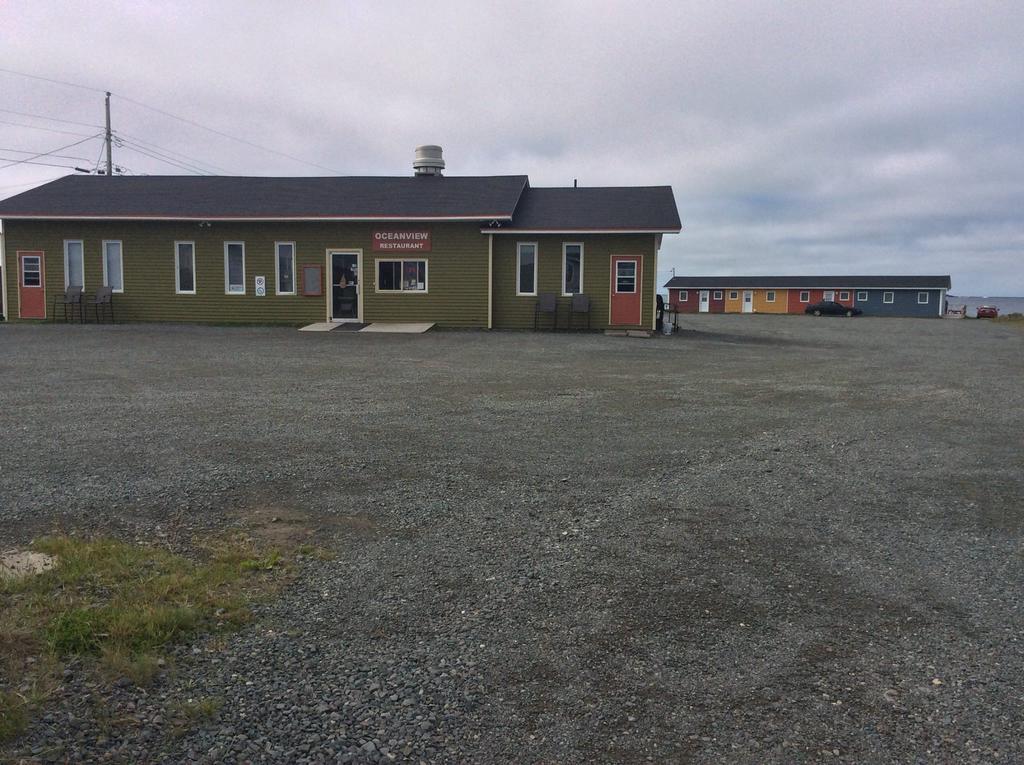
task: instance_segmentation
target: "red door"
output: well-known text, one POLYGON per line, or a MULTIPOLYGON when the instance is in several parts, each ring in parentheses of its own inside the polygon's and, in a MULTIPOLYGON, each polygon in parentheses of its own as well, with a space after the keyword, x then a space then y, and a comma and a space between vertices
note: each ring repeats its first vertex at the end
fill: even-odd
POLYGON ((19 274, 19 318, 36 319, 46 319, 46 314, 44 266, 44 252, 18 252, 19 274))
POLYGON ((642 321, 641 300, 641 258, 637 256, 611 256, 611 277, 610 324, 615 326, 628 325, 640 325, 642 321))

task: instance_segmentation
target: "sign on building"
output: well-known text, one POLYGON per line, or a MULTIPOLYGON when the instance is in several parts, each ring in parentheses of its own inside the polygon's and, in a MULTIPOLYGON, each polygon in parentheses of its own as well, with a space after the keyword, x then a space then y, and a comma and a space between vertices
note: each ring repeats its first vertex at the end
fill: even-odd
POLYGON ((372 247, 373 251, 390 252, 423 252, 431 250, 431 235, 429 230, 393 229, 379 229, 373 231, 372 240, 372 247))
POLYGON ((260 297, 266 296, 266 276, 255 276, 255 296, 260 297))

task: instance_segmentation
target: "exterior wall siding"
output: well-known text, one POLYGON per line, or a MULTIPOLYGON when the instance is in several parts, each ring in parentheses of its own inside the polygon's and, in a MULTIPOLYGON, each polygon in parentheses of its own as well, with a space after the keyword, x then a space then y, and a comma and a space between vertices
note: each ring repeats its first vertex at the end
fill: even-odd
POLYGON ((753 308, 755 313, 766 313, 779 314, 788 312, 788 290, 775 290, 755 289, 753 292, 753 308), (774 301, 768 302, 768 292, 774 292, 774 301))
POLYGON ((54 295, 64 292, 64 239, 84 241, 85 289, 90 296, 103 283, 102 240, 122 241, 124 292, 113 295, 115 315, 119 321, 158 321, 303 324, 327 320, 331 295, 327 257, 328 249, 363 250, 362 279, 363 321, 431 321, 451 327, 487 327, 487 239, 476 224, 431 224, 432 251, 418 254, 374 252, 371 247, 372 231, 381 225, 320 223, 213 223, 208 227, 182 222, 50 221, 5 221, 6 243, 7 305, 11 306, 10 318, 17 319, 18 294, 16 253, 20 250, 44 250, 47 315, 54 295), (375 259, 427 259, 428 275, 427 293, 377 293, 375 259), (296 280, 300 295, 276 295, 274 244, 279 241, 296 242, 296 280), (224 294, 224 244, 227 240, 245 242, 245 295, 224 294), (196 295, 175 294, 174 241, 195 242, 196 295), (323 296, 301 295, 301 268, 307 264, 323 267, 323 296), (255 297, 254 282, 258 274, 267 277, 267 296, 255 297))
MULTIPOLYGON (((653 330, 656 291, 655 237, 651 235, 493 235, 493 326, 497 329, 533 329, 537 296, 520 296, 516 294, 517 243, 537 243, 537 292, 555 292, 558 302, 558 321, 560 327, 565 327, 571 298, 562 296, 562 244, 583 242, 583 292, 591 298, 591 329, 610 328, 611 255, 639 255, 642 260, 641 289, 641 328, 653 330)), ((585 326, 586 317, 576 315, 574 327, 585 326)), ((543 316, 540 323, 543 328, 550 327, 550 317, 543 316)), ((695 300, 695 293, 691 293, 691 300, 695 300)))
POLYGON ((881 289, 868 290, 868 301, 856 301, 855 306, 863 311, 864 315, 879 316, 927 317, 940 317, 940 306, 943 290, 939 289, 926 290, 906 289, 885 290, 881 289), (917 304, 918 292, 924 292, 928 294, 928 304, 917 304), (888 304, 883 302, 884 292, 893 292, 894 303, 888 304))
MULTIPOLYGON (((943 289, 873 289, 867 290, 843 287, 831 288, 803 289, 776 289, 776 300, 774 304, 767 302, 766 289, 753 289, 754 313, 803 314, 807 306, 824 300, 824 291, 834 291, 836 301, 848 306, 854 306, 863 311, 864 315, 903 317, 941 317, 940 307, 945 298, 943 289), (890 305, 883 302, 884 292, 893 292, 894 301, 890 305), (917 302, 919 293, 928 293, 928 302, 922 305, 917 302), (800 292, 809 292, 809 300, 805 302, 800 301, 800 292), (857 299, 858 293, 868 292, 868 300, 862 301, 857 299), (842 292, 849 292, 848 299, 841 300, 842 292)), ((742 313, 742 298, 744 289, 728 289, 724 289, 724 312, 729 313, 742 313), (734 291, 737 298, 730 297, 734 291)), ((678 304, 681 312, 698 312, 700 288, 687 288, 691 302, 678 304)), ((677 301, 680 288, 671 288, 669 292, 670 300, 677 301)), ((715 306, 712 300, 710 312, 715 312, 715 306)))

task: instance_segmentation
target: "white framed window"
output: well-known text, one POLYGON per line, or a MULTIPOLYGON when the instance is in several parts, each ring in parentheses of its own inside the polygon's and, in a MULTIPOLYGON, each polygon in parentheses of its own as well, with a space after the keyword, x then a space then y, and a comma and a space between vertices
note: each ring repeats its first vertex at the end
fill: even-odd
POLYGON ((615 282, 615 292, 621 294, 637 293, 637 262, 634 260, 620 260, 615 263, 616 284, 615 282))
POLYGON ((42 284, 42 258, 38 255, 24 255, 22 258, 22 280, 21 285, 25 287, 40 287, 42 284))
MULTIPOLYGON (((738 291, 730 291, 729 296, 729 300, 737 300, 739 296, 738 291)), ((715 292, 715 299, 721 299, 722 293, 720 292, 715 292)))
POLYGON ((537 243, 517 243, 516 270, 516 296, 537 296, 537 262, 538 258, 537 251, 538 247, 537 243))
POLYGON ((858 291, 856 295, 856 302, 867 302, 869 298, 869 293, 866 291, 858 291))
POLYGON ((245 247, 244 242, 224 242, 224 260, 225 294, 231 294, 244 295, 246 290, 245 285, 245 247))
POLYGON ((296 295, 295 270, 295 242, 275 242, 275 261, 276 295, 296 295))
POLYGON ((195 258, 195 246, 193 241, 175 241, 175 294, 196 295, 195 258))
POLYGON ((583 257, 584 245, 580 243, 563 243, 562 250, 562 274, 563 296, 571 296, 582 292, 583 278, 583 257))
POLYGON ((103 260, 103 285, 111 288, 114 293, 124 293, 123 278, 122 242, 118 240, 104 240, 102 244, 103 260))
POLYGON ((850 298, 850 291, 840 291, 839 296, 839 301, 848 301, 850 298))
POLYGON ((884 291, 883 294, 883 303, 890 304, 894 303, 894 292, 890 291, 884 291))
POLYGON ((75 286, 84 288, 84 245, 82 240, 64 240, 64 278, 65 288, 75 286))
POLYGON ((929 304, 929 293, 926 291, 919 291, 917 294, 917 304, 929 304))
POLYGON ((678 290, 678 302, 688 302, 688 290, 678 290))
POLYGON ((408 292, 424 294, 428 292, 428 260, 376 260, 377 275, 376 292, 408 292))
POLYGON ((810 291, 801 291, 799 294, 799 302, 804 303, 809 303, 810 299, 810 291))
POLYGON ((770 290, 766 292, 766 302, 772 303, 776 302, 776 292, 770 290))

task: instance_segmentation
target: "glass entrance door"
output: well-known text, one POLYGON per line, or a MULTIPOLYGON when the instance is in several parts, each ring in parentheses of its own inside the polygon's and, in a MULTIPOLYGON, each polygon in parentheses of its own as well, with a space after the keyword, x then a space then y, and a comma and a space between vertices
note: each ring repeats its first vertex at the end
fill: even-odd
POLYGON ((355 252, 331 252, 332 316, 333 320, 359 321, 359 286, 360 282, 359 265, 359 254, 355 252))

